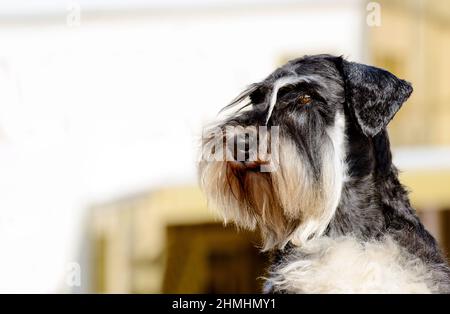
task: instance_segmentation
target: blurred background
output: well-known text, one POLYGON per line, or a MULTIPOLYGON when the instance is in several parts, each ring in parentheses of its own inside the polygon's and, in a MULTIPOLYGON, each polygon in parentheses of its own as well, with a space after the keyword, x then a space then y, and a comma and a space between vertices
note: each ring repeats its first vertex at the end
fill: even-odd
POLYGON ((55 292, 60 293, 259 292, 267 260, 255 247, 258 242, 257 234, 225 228, 207 207, 196 181, 196 153, 202 125, 214 119, 220 109, 250 83, 260 80, 285 61, 305 54, 328 53, 344 56, 352 60, 381 66, 413 83, 415 92, 390 125, 395 162, 402 171, 402 180, 410 188, 412 200, 424 222, 446 251, 450 252, 450 9, 447 0, 391 0, 370 2, 361 0, 242 0, 79 0, 67 1, 45 0, 1 0, 0 8, 0 292, 55 292))

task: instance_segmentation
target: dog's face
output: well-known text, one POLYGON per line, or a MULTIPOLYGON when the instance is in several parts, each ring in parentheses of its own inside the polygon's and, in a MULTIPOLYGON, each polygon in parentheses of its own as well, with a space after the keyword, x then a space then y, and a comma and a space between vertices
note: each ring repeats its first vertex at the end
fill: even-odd
POLYGON ((324 232, 337 207, 346 176, 347 148, 346 124, 356 125, 361 135, 370 139, 384 129, 411 92, 411 85, 380 69, 346 61, 339 57, 320 55, 293 60, 275 71, 261 82, 252 85, 239 96, 227 109, 234 109, 233 114, 212 128, 205 130, 202 146, 202 159, 199 166, 200 182, 211 204, 222 212, 226 220, 232 220, 241 226, 252 229, 257 226, 261 229, 266 249, 281 247, 290 240, 301 243, 324 232))

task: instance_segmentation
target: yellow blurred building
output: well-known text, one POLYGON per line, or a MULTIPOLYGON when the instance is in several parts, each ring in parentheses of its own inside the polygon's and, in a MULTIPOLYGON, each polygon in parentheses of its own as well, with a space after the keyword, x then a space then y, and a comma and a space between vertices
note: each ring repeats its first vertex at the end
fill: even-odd
POLYGON ((387 69, 400 77, 412 82, 414 91, 411 97, 392 122, 389 129, 394 146, 443 145, 450 146, 450 10, 449 2, 445 0, 423 0, 419 1, 399 0, 384 0, 379 2, 381 6, 381 26, 368 28, 369 59, 376 65, 387 69))

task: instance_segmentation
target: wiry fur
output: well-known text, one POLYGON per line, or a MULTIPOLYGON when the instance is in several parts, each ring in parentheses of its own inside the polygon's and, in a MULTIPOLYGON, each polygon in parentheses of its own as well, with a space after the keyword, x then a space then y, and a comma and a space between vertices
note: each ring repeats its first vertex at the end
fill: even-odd
MULTIPOLYGON (((252 85, 227 108, 243 105, 228 118, 218 124, 219 129, 240 125, 245 127, 265 125, 269 128, 276 126, 280 127, 279 168, 272 172, 260 172, 243 164, 224 161, 202 161, 199 168, 200 182, 211 204, 221 211, 225 217, 246 228, 261 230, 265 249, 273 250, 275 256, 268 281, 268 292, 286 293, 339 292, 445 292, 450 293, 450 270, 434 239, 424 228, 410 204, 406 191, 398 180, 397 171, 392 161, 386 126, 412 92, 410 84, 381 69, 351 62, 330 55, 318 55, 293 60, 275 71, 261 82, 252 85), (305 105, 298 104, 299 95, 310 94, 310 101, 305 105)), ((203 155, 210 155, 213 138, 204 138, 203 155)), ((227 139, 218 139, 220 144, 227 139)))
POLYGON ((439 292, 439 288, 433 285, 431 272, 421 259, 409 253, 401 247, 390 237, 364 242, 357 241, 355 237, 349 236, 336 237, 338 238, 325 237, 309 242, 299 250, 294 250, 288 259, 282 261, 270 274, 267 283, 275 288, 273 292, 308 293, 423 293, 439 292))

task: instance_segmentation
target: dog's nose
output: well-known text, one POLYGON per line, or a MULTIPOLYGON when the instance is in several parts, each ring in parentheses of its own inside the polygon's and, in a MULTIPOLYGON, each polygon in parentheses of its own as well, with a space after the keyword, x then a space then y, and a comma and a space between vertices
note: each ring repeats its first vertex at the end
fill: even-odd
POLYGON ((250 161, 250 140, 248 136, 244 135, 235 135, 234 138, 234 147, 233 151, 234 155, 234 160, 239 161, 245 162, 250 161))

